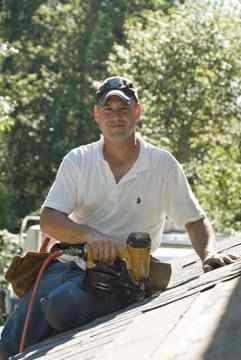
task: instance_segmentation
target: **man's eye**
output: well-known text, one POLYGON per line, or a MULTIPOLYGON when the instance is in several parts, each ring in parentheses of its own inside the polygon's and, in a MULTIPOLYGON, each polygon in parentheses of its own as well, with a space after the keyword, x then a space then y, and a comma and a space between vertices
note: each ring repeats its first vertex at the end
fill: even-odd
POLYGON ((104 109, 104 113, 106 114, 110 114, 111 112, 111 110, 109 109, 104 109))
POLYGON ((128 109, 124 108, 125 109, 119 109, 118 113, 121 115, 127 115, 128 113, 128 109))
POLYGON ((126 108, 113 110, 113 109, 104 108, 104 111, 105 115, 111 115, 117 113, 121 115, 126 115, 128 113, 128 109, 126 108))

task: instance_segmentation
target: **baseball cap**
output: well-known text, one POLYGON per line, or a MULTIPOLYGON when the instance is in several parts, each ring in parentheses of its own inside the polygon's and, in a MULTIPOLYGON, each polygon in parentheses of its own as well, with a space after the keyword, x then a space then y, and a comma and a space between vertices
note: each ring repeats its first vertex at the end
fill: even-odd
POLYGON ((139 101, 138 98, 137 92, 133 85, 133 84, 129 79, 122 77, 118 76, 115 76, 105 79, 101 86, 98 89, 96 93, 97 102, 98 104, 103 106, 106 102, 110 96, 117 96, 119 97, 128 103, 129 103, 133 100, 137 102, 139 101))

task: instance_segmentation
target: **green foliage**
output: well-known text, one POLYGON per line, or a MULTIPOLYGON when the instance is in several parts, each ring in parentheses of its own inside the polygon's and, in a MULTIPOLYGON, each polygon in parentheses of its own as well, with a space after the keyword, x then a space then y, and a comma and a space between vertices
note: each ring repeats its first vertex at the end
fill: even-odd
MULTIPOLYGON (((6 280, 5 279, 4 274, 6 271, 9 265, 12 260, 13 256, 17 254, 19 250, 18 239, 17 235, 12 234, 6 230, 1 230, 0 233, 0 255, 1 253, 0 260, 0 289, 6 289, 8 288, 8 284, 6 280)), ((6 316, 0 310, 0 325, 2 324, 5 319, 6 316)))
POLYGON ((0 113, 3 120, 0 132, 0 170, 2 175, 0 185, 0 228, 8 226, 12 230, 17 228, 22 217, 40 206, 53 179, 62 156, 71 148, 95 139, 99 134, 91 118, 97 82, 109 74, 119 73, 133 78, 139 85, 139 91, 145 108, 141 130, 143 134, 156 144, 169 148, 184 165, 196 193, 220 230, 229 227, 240 228, 240 197, 235 195, 240 192, 240 109, 241 100, 240 67, 240 20, 226 16, 225 12, 221 13, 192 5, 182 6, 176 11, 173 0, 135 0, 131 1, 105 0, 24 0, 20 2, 13 0, 2 0, 0 33, 4 43, 11 42, 7 46, 8 55, 0 53, 0 80, 0 113), (17 49, 9 54, 10 47, 17 49))
POLYGON ((206 160, 204 159, 203 163, 197 163, 195 171, 196 178, 195 185, 198 196, 201 202, 205 204, 207 211, 212 215, 214 223, 223 231, 240 230, 241 226, 241 208, 240 204, 241 184, 241 174, 240 149, 235 145, 226 147, 224 144, 210 147, 208 152, 206 160))
POLYGON ((229 228, 240 229, 241 207, 240 190, 241 178, 240 165, 241 75, 241 19, 229 17, 215 10, 189 5, 165 16, 157 12, 144 11, 140 17, 127 21, 126 26, 127 46, 117 44, 109 58, 109 74, 118 73, 131 77, 139 86, 139 91, 145 110, 141 127, 143 135, 156 144, 168 147, 184 165, 187 171, 195 192, 203 205, 214 220, 215 225, 220 231, 229 228))
MULTIPOLYGON (((14 102, 11 96, 3 96, 5 88, 3 81, 0 75, 0 131, 0 169, 1 173, 0 186, 0 229, 4 227, 10 226, 11 222, 11 218, 12 212, 10 208, 11 200, 11 196, 9 192, 9 189, 6 184, 6 167, 5 167, 7 152, 6 145, 4 139, 4 131, 10 127, 11 123, 11 114, 14 110, 14 102)), ((10 56, 17 53, 17 50, 8 43, 4 42, 0 39, 0 69, 5 59, 10 56)))
MULTIPOLYGON (((4 91, 4 85, 1 78, 0 79, 0 95, 1 93, 0 100, 0 132, 5 127, 10 118, 11 111, 12 113, 14 109, 14 105, 11 98, 8 96, 2 96, 2 95, 4 91)), ((2 64, 6 58, 18 52, 14 47, 10 46, 10 44, 6 42, 3 42, 0 38, 0 70, 2 66, 2 64)))
POLYGON ((6 177, 5 187, 13 194, 9 206, 14 208, 15 216, 12 221, 16 224, 16 220, 41 205, 47 189, 52 182, 58 166, 63 155, 70 149, 81 144, 94 140, 97 136, 98 130, 94 125, 92 118, 96 81, 106 76, 106 60, 112 48, 114 42, 124 42, 123 27, 126 16, 136 15, 143 9, 167 8, 173 1, 150 0, 147 5, 145 0, 126 1, 108 0, 78 0, 64 1, 24 0, 20 3, 13 0, 4 0, 3 4, 2 23, 1 32, 6 39, 12 42, 19 52, 6 60, 2 67, 3 73, 0 79, 4 92, 5 98, 11 97, 15 106, 12 116, 14 120, 12 127, 7 129, 4 134, 4 140, 7 145, 7 152, 5 165, 6 177))
POLYGON ((0 287, 6 287, 7 285, 4 276, 4 274, 8 267, 11 261, 13 256, 17 254, 19 250, 18 240, 18 236, 12 234, 6 230, 1 230, 0 233, 0 254, 3 255, 0 259, 0 287))

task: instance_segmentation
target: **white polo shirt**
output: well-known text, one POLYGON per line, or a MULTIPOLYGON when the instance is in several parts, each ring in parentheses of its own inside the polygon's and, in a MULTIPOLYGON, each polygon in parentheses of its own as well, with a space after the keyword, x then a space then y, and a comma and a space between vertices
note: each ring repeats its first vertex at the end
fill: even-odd
POLYGON ((58 170, 56 178, 42 207, 49 207, 68 214, 73 221, 92 227, 99 231, 111 236, 117 242, 125 244, 128 236, 131 232, 146 232, 150 234, 153 250, 160 246, 161 236, 166 216, 172 218, 177 224, 181 226, 204 217, 204 213, 193 194, 188 183, 181 166, 173 156, 167 151, 156 147, 139 138, 140 144, 140 153, 135 163, 125 176, 117 184, 109 166, 103 155, 103 137, 99 141, 73 149, 64 158, 58 170))

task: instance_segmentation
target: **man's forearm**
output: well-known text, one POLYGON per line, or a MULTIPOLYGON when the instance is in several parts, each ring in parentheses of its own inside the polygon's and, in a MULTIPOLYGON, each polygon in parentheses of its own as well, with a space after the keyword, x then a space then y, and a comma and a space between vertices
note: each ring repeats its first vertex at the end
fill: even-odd
POLYGON ((67 243, 73 244, 80 243, 84 243, 88 242, 88 239, 91 232, 94 232, 94 230, 87 226, 78 224, 69 219, 68 215, 59 211, 49 208, 44 208, 41 215, 40 219, 40 223, 42 232, 47 234, 50 236, 67 243))
POLYGON ((202 219, 197 221, 186 224, 186 228, 193 246, 193 247, 201 259, 202 260, 204 260, 207 255, 211 253, 215 250, 215 235, 211 225, 208 219, 202 219))

